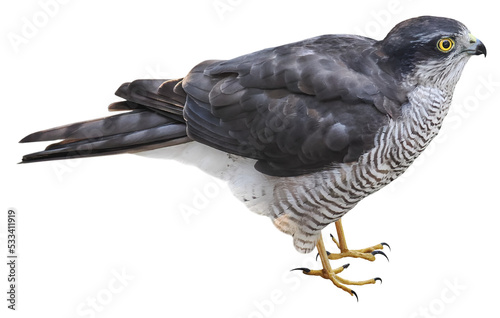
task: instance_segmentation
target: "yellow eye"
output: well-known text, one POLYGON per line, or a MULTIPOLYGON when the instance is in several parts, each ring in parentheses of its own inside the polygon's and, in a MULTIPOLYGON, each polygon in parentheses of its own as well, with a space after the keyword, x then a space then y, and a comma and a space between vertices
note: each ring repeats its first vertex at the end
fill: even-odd
POLYGON ((448 52, 454 47, 455 43, 452 38, 443 38, 439 40, 437 44, 437 48, 442 52, 448 53, 446 52, 448 52))

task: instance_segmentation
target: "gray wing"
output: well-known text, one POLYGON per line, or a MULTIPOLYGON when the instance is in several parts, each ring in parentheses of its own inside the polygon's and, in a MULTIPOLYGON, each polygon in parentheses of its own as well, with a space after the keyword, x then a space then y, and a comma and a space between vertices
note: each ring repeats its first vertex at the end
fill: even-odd
POLYGON ((279 47, 268 49, 226 61, 206 61, 196 66, 183 80, 183 88, 187 95, 184 111, 189 138, 230 153, 257 159, 256 169, 269 175, 288 176, 304 174, 323 169, 331 164, 355 161, 362 154, 373 147, 375 133, 393 117, 399 116, 406 94, 399 88, 396 78, 381 70, 377 63, 381 58, 375 41, 364 37, 327 35, 279 47))

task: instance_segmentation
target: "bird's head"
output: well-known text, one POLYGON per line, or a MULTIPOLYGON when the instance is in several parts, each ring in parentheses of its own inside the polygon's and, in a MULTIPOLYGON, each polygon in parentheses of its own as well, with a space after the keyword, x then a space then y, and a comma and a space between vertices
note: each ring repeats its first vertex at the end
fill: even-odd
POLYGON ((447 18, 427 16, 423 16, 404 21, 395 26, 382 41, 378 42, 383 58, 382 63, 384 68, 396 75, 400 75, 401 79, 407 81, 413 85, 426 85, 453 88, 457 82, 468 59, 473 55, 486 54, 486 49, 483 43, 473 36, 465 26, 458 21, 447 18))

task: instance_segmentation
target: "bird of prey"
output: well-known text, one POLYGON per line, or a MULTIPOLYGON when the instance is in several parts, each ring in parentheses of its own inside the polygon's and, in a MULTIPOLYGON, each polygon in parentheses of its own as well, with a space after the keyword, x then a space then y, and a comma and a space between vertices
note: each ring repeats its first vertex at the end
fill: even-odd
MULTIPOLYGON (((299 268, 304 274, 321 276, 351 295, 358 296, 348 285, 374 284, 379 278, 360 281, 350 281, 338 276, 348 265, 332 268, 329 261, 347 257, 355 257, 373 261, 387 244, 383 243, 360 250, 348 250, 340 219, 361 200, 394 180, 406 170, 437 134, 448 111, 456 84, 466 63, 472 55, 486 54, 486 47, 461 23, 450 18, 423 16, 400 22, 380 41, 356 35, 325 35, 259 51, 228 60, 208 60, 197 65, 182 79, 138 80, 123 84, 115 93, 125 100, 109 105, 111 111, 125 111, 114 116, 71 124, 30 134, 20 142, 63 140, 49 146, 43 151, 25 155, 22 163, 143 151, 187 143, 196 144, 206 150, 206 160, 214 161, 209 172, 228 182, 233 194, 255 212, 269 217, 277 228, 293 237, 293 243, 298 252, 309 253, 316 247, 322 264, 322 270, 299 268), (335 222, 338 240, 331 236, 341 253, 327 253, 321 234, 322 229, 335 222)), ((171 151, 179 151, 183 147, 173 147, 171 151)))

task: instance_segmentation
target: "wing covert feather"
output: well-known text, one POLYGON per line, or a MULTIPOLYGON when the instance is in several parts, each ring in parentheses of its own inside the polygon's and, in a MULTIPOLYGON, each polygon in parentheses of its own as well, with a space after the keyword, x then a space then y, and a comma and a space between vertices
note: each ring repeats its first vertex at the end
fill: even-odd
POLYGON ((376 132, 392 118, 399 116, 406 94, 397 84, 396 79, 380 69, 377 63, 381 58, 377 49, 377 42, 364 37, 327 35, 274 48, 267 49, 225 61, 205 61, 196 66, 182 81, 182 87, 187 95, 184 116, 187 122, 188 134, 193 139, 224 151, 259 160, 255 167, 263 173, 280 176, 298 175, 323 169, 332 164, 355 161, 362 154, 372 148, 376 132))

